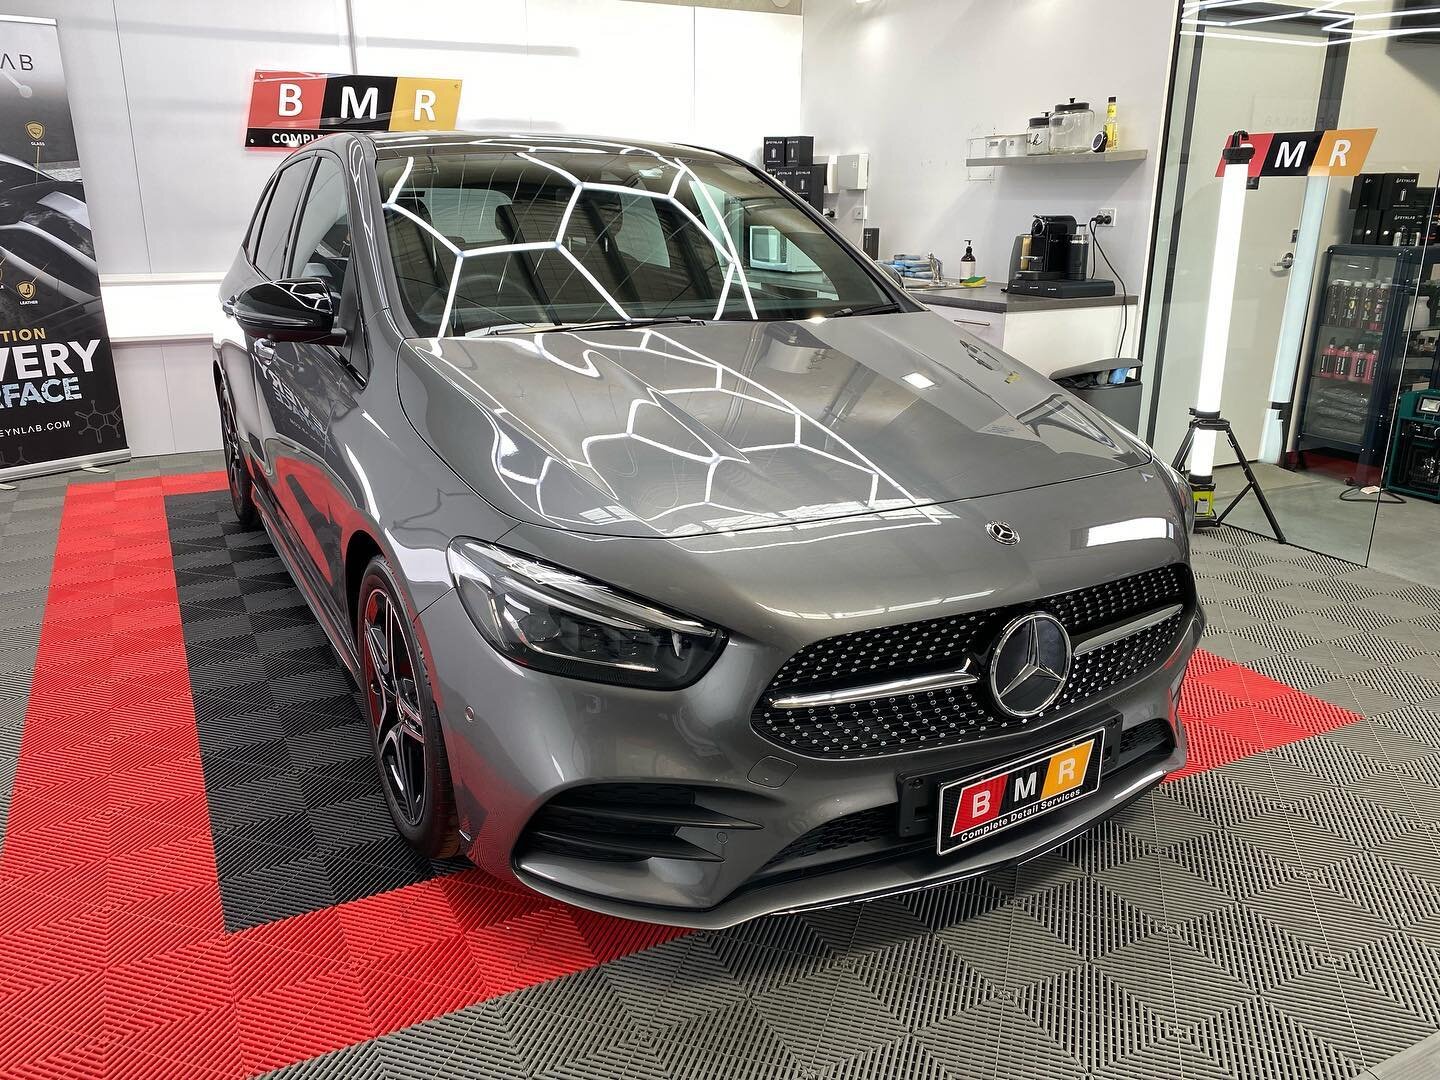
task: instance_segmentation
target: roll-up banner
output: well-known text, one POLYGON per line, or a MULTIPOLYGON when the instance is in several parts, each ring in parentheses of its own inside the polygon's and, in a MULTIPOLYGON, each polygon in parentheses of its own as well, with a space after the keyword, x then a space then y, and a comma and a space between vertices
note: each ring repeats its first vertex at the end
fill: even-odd
POLYGON ((129 458, 110 346, 102 305, 89 217, 59 48, 57 28, 54 20, 0 15, 0 482, 129 458))

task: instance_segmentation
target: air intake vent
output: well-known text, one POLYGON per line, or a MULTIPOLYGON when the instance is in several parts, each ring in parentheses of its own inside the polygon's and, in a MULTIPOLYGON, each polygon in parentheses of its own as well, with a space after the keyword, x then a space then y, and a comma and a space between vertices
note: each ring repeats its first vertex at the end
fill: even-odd
POLYGON ((637 861, 654 857, 695 861, 721 861, 723 857, 708 848, 679 835, 682 830, 743 830, 759 828, 756 824, 698 805, 695 790, 679 785, 635 784, 606 784, 569 790, 556 797, 538 812, 527 827, 521 846, 527 850, 605 861, 637 861))

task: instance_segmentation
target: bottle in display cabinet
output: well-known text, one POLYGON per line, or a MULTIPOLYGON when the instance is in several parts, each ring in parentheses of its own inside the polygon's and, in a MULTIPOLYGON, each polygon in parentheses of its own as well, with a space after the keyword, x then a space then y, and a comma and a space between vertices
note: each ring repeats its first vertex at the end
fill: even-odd
POLYGON ((1316 372, 1320 377, 1328 379, 1333 378, 1338 350, 1336 339, 1332 336, 1320 354, 1316 372))

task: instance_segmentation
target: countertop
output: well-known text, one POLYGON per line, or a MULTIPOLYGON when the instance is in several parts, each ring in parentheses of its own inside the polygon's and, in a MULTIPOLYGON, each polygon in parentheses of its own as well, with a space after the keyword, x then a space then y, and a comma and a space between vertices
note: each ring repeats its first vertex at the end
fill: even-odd
POLYGON ((1136 302, 1136 296, 1118 294, 1110 296, 1080 297, 1065 299, 1009 295, 1001 284, 991 283, 975 288, 955 287, 908 289, 911 298, 927 305, 953 307, 1000 313, 1019 313, 1113 306, 1136 302))

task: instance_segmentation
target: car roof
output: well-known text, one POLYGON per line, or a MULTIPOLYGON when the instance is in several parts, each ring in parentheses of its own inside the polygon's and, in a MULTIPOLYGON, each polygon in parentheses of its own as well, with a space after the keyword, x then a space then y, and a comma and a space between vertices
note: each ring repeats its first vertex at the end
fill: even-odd
POLYGON ((690 145, 650 140, 638 140, 578 134, 542 134, 531 132, 475 131, 438 131, 412 132, 397 131, 393 132, 355 132, 353 136, 371 141, 379 157, 390 157, 421 148, 431 153, 460 152, 517 152, 536 149, 559 149, 608 150, 618 153, 628 150, 638 150, 666 156, 705 156, 719 159, 724 156, 714 151, 690 145))

